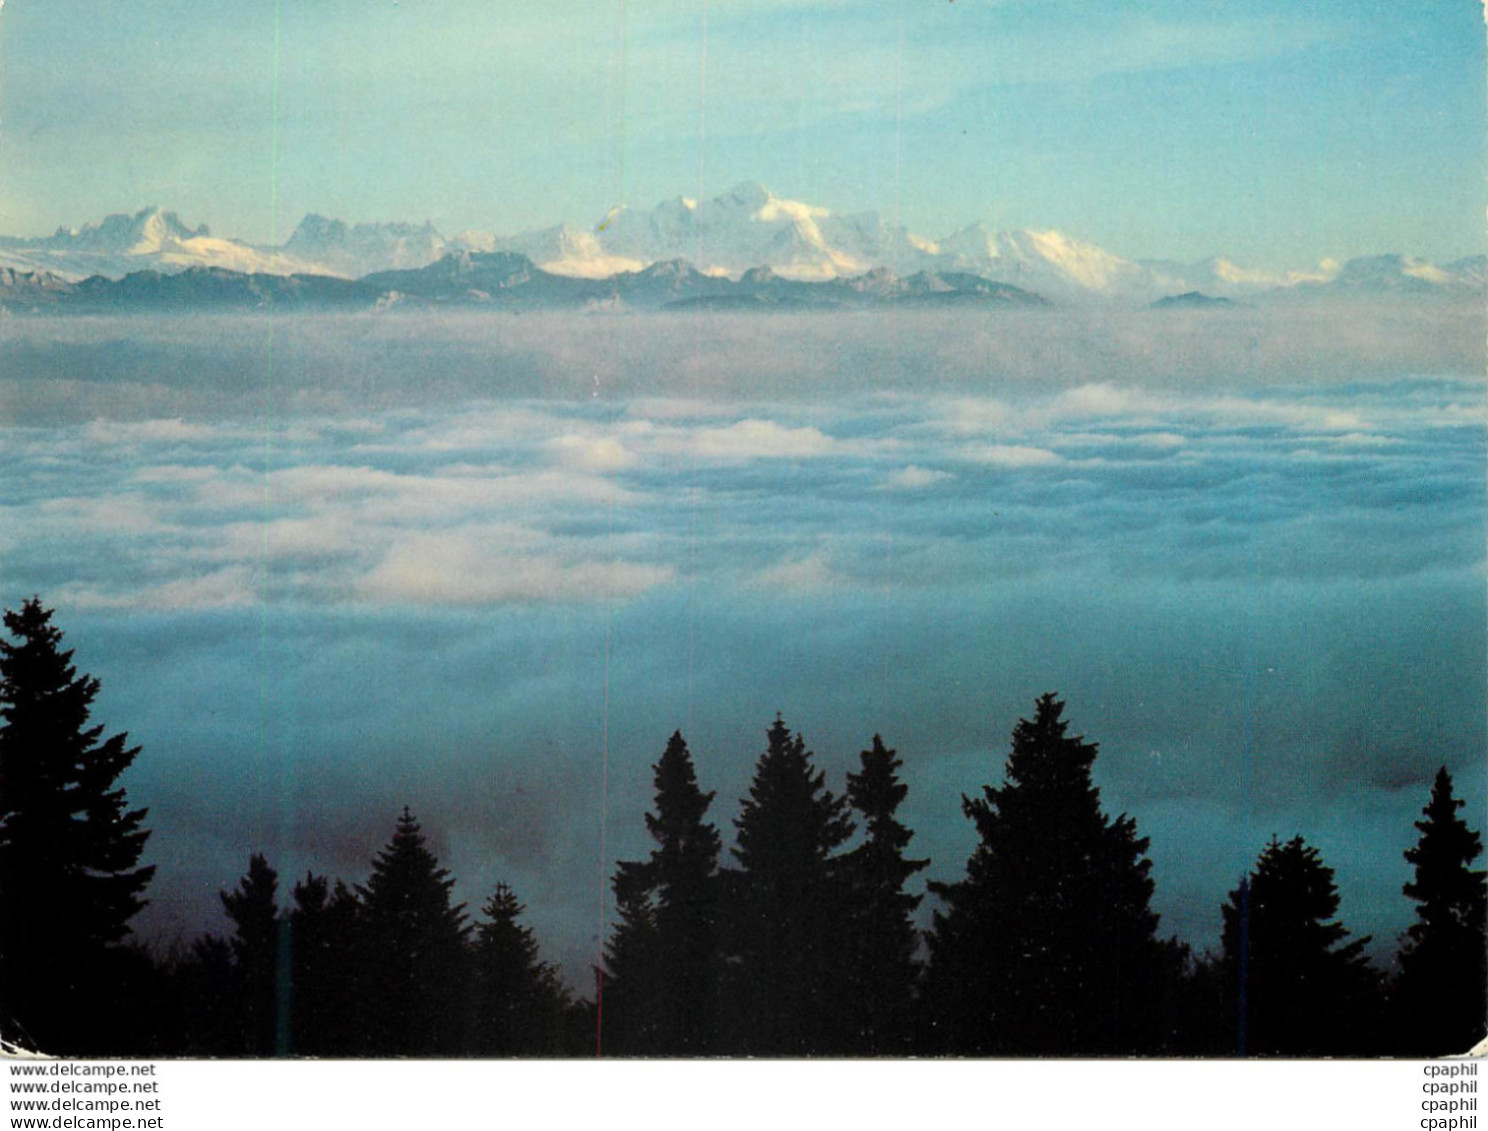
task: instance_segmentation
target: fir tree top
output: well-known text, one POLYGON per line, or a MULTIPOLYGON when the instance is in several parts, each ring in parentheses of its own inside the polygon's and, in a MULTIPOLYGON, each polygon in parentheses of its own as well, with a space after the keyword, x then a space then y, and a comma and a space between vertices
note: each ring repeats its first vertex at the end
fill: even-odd
POLYGON ((847 799, 837 797, 825 788, 825 772, 816 770, 800 734, 792 735, 779 715, 768 731, 768 747, 758 760, 748 796, 741 801, 740 815, 734 821, 738 834, 733 854, 748 871, 780 869, 784 874, 803 868, 811 871, 851 836, 855 828, 847 812, 847 799))
POLYGON ((895 813, 908 794, 908 786, 896 776, 903 765, 895 750, 886 748, 880 735, 874 734, 871 749, 860 752, 860 771, 847 774, 847 796, 853 808, 864 817, 869 842, 881 842, 896 849, 904 849, 913 837, 913 833, 895 819, 895 813))
MULTIPOLYGON (((968 863, 968 883, 1012 883, 1011 891, 1022 891, 1027 900, 1056 899, 1080 876, 1105 873, 1120 880, 1119 898, 1154 930, 1157 918, 1146 910, 1154 885, 1150 879, 1149 838, 1137 836, 1135 821, 1124 813, 1112 819, 1102 811, 1100 791, 1090 776, 1099 746, 1067 733, 1069 724, 1062 716, 1065 704, 1052 692, 1039 697, 1032 720, 1019 718, 1012 735, 1012 746, 1002 786, 984 786, 982 798, 963 798, 963 811, 975 824, 981 840, 968 863)), ((943 893, 947 886, 936 884, 931 889, 943 893)))
POLYGON ((481 911, 488 920, 477 927, 477 945, 480 950, 509 956, 524 967, 539 967, 539 948, 532 930, 518 921, 526 910, 513 890, 505 882, 498 882, 481 911))
POLYGON ((1415 870, 1415 879, 1403 885, 1403 894, 1418 903, 1418 919, 1406 933, 1417 942, 1439 928, 1477 929, 1473 911, 1483 898, 1484 871, 1468 867, 1483 852, 1480 834, 1471 830, 1457 812, 1466 803, 1453 795, 1453 781, 1444 765, 1437 773, 1429 801, 1415 827, 1422 834, 1418 843, 1403 853, 1415 870))
POLYGON ((716 826, 703 821, 715 795, 713 791, 703 792, 698 786, 693 762, 684 738, 678 730, 671 736, 663 753, 654 767, 655 813, 645 813, 645 824, 656 845, 648 862, 633 866, 641 870, 636 882, 656 885, 665 903, 670 888, 693 889, 715 873, 721 842, 716 826))
POLYGON ((247 956, 271 953, 274 947, 278 912, 276 904, 278 875, 261 853, 251 855, 247 873, 232 892, 218 892, 224 909, 236 929, 232 945, 236 956, 241 963, 247 956))
POLYGON ((1345 943, 1350 931, 1334 919, 1341 904, 1332 868, 1323 863, 1319 850, 1297 835, 1283 843, 1274 834, 1258 859, 1254 869, 1231 895, 1230 903, 1223 908, 1226 950, 1239 954, 1242 919, 1248 919, 1250 940, 1255 941, 1258 932, 1265 931, 1267 949, 1294 962, 1305 961, 1309 955, 1331 953, 1348 962, 1363 961, 1362 950, 1369 940, 1368 936, 1345 943))
POLYGON ((390 843, 374 859, 372 872, 366 885, 357 889, 370 917, 424 930, 445 929, 462 940, 469 930, 463 904, 451 906, 450 899, 455 880, 427 847, 418 822, 405 805, 390 843))

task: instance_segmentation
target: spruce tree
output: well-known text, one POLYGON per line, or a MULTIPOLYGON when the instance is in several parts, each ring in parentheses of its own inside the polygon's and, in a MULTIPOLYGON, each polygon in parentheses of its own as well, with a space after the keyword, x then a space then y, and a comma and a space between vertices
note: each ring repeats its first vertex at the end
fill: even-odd
POLYGON ((290 958, 290 991, 288 997, 289 1016, 287 1022, 290 1047, 296 1055, 323 1055, 326 1042, 321 1031, 325 1011, 324 992, 326 948, 326 909, 329 898, 329 881, 308 871, 303 880, 296 882, 291 894, 292 904, 287 917, 290 958))
POLYGON ((356 892, 339 879, 332 886, 323 914, 323 929, 318 932, 322 943, 312 983, 314 998, 319 1008, 319 1023, 314 1025, 318 1055, 343 1056, 370 1053, 369 1034, 377 1029, 367 1022, 371 960, 364 942, 365 908, 356 892))
POLYGON ((232 892, 219 892, 225 912, 236 928, 229 942, 233 956, 235 1009, 240 1020, 241 1052, 250 1056, 265 1057, 288 1052, 287 1033, 281 1041, 279 997, 281 987, 288 989, 287 954, 281 939, 281 920, 277 907, 277 874, 261 853, 250 856, 249 870, 232 892))
POLYGON ((1333 870, 1322 862, 1319 851, 1297 836, 1284 843, 1274 837, 1223 907, 1221 967, 1229 1017, 1235 1036, 1233 1050, 1241 1055, 1309 1057, 1375 1053, 1379 981, 1363 953, 1369 937, 1349 940, 1349 931, 1334 918, 1340 905, 1333 870))
POLYGON ((720 952, 717 861, 721 842, 716 828, 703 820, 715 794, 700 791, 690 753, 680 732, 675 732, 654 767, 655 813, 645 814, 646 827, 656 845, 646 862, 621 862, 613 882, 619 923, 607 952, 606 995, 607 1033, 614 1033, 613 1051, 626 1055, 704 1055, 713 1050, 716 1033, 717 996, 722 973, 720 952))
POLYGON ((292 907, 288 915, 291 977, 288 998, 290 1044, 296 1055, 341 1056, 355 1054, 362 1033, 358 944, 360 905, 352 891, 338 879, 333 889, 327 877, 309 873, 293 887, 292 907))
POLYGON ((482 910, 486 920, 477 927, 474 948, 476 1007, 474 1022, 475 1051, 486 1056, 553 1056, 562 1050, 568 995, 554 968, 539 958, 539 948, 532 930, 518 921, 526 910, 510 887, 500 882, 482 910))
POLYGON ((426 845, 420 826, 406 806, 390 842, 375 859, 367 885, 358 889, 362 904, 360 948, 366 973, 368 1051, 377 1055, 446 1056, 462 1051, 465 1038, 462 1004, 467 973, 465 941, 469 929, 463 906, 449 902, 454 881, 426 845))
POLYGON ((865 841, 844 857, 844 871, 850 886, 851 927, 844 962, 849 987, 844 1006, 848 1011, 849 1051, 861 1055, 904 1054, 910 1051, 919 965, 916 957, 919 935, 912 918, 923 897, 909 894, 903 888, 912 875, 928 866, 928 859, 907 859, 904 853, 914 834, 896 819, 896 814, 909 789, 897 776, 903 762, 874 734, 871 749, 860 752, 860 771, 847 775, 847 798, 864 822, 865 841))
POLYGON ((1403 886, 1404 894, 1416 903, 1416 921, 1408 928, 1400 956, 1400 975, 1393 995, 1395 1028, 1400 1037, 1399 1053, 1426 1056, 1466 1052, 1483 1039, 1488 1027, 1488 970, 1484 970, 1488 944, 1488 899, 1485 895, 1485 872, 1470 865, 1482 852, 1481 838, 1457 813, 1466 803, 1454 796, 1452 779, 1444 766, 1438 771, 1429 800, 1415 826, 1421 834, 1418 843, 1404 853, 1414 870, 1414 879, 1403 886))
POLYGON ((741 868, 729 878, 734 916, 731 926, 733 967, 727 988, 733 1033, 732 1049, 766 1055, 817 1055, 841 1051, 846 1044, 844 998, 846 991, 842 960, 847 948, 848 914, 846 883, 837 851, 855 831, 845 801, 828 791, 800 735, 792 735, 779 716, 768 731, 768 748, 759 758, 748 796, 742 800, 734 855, 741 868))
POLYGON ((934 916, 926 1001, 929 1047, 943 1052, 984 1055, 1121 1055, 1162 1050, 1161 1020, 1178 978, 1176 945, 1157 940, 1147 839, 1138 836, 1133 818, 1106 816, 1090 774, 1098 746, 1068 734, 1061 701, 1049 693, 1038 699, 1033 719, 1016 724, 1002 787, 985 786, 982 798, 963 798, 963 812, 975 825, 979 838, 962 881, 929 885, 945 904, 934 916))
POLYGON ((244 1051, 243 1029, 236 1005, 237 983, 231 947, 227 941, 215 935, 203 935, 195 939, 188 953, 176 967, 175 978, 182 1003, 181 1051, 189 1056, 206 1057, 242 1056, 244 1051))
POLYGON ((662 964, 658 944, 657 913, 648 869, 640 862, 620 861, 611 882, 617 922, 606 944, 604 965, 598 988, 601 1055, 624 1056, 659 1055, 668 1042, 668 1035, 660 1023, 660 1005, 669 973, 662 964))
POLYGON ((109 1052, 107 1026, 120 1015, 115 1007, 128 922, 146 902, 140 897, 155 870, 138 864, 149 833, 143 827, 146 809, 130 809, 118 780, 139 753, 120 733, 104 739, 102 725, 89 725, 91 707, 99 687, 98 679, 78 674, 47 609, 35 597, 2 618, 14 641, 0 641, 0 940, 0 1034, 17 1025, 47 1052, 109 1052))

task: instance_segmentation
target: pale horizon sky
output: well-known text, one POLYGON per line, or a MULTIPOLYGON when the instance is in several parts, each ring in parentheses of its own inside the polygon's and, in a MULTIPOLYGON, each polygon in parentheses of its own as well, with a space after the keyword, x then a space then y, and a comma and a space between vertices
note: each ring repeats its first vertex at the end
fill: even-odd
POLYGON ((840 213, 872 211, 934 239, 971 224, 1059 229, 1128 257, 1194 260, 1221 253, 1253 266, 1290 266, 1395 251, 1443 262, 1482 251, 1485 153, 1484 17, 1478 4, 1267 0, 1111 5, 1079 0, 937 1, 893 11, 827 0, 665 0, 655 3, 289 2, 204 6, 179 1, 9 0, 0 12, 0 234, 41 235, 156 204, 226 237, 281 243, 308 211, 355 221, 432 221, 447 234, 471 228, 507 234, 564 222, 591 227, 615 204, 646 208, 678 195, 715 197, 744 179, 840 213))

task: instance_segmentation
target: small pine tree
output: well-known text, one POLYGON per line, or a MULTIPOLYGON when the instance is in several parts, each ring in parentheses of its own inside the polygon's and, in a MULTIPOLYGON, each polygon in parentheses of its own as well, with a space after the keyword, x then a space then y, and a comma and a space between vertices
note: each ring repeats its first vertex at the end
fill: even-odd
POLYGON ((358 889, 362 904, 361 948, 366 972, 368 1052, 378 1055, 441 1056, 461 1052, 464 1042, 462 998, 466 975, 466 936, 469 930, 463 906, 450 903, 454 880, 427 847, 419 825, 406 806, 390 842, 375 859, 367 885, 358 889))
POLYGON ((219 892, 225 912, 236 928, 230 942, 234 966, 235 1004, 242 1032, 241 1051, 249 1056, 264 1057, 288 1051, 287 1040, 280 1041, 279 991, 288 975, 281 944, 281 920, 277 907, 277 874, 262 854, 252 854, 247 873, 232 892, 219 892))
POLYGON ((1488 1024, 1488 901, 1483 870, 1470 868, 1482 851, 1481 837, 1457 813, 1466 803, 1454 796, 1452 779, 1444 766, 1438 771, 1429 801, 1415 825, 1421 835, 1418 843, 1404 853, 1415 872, 1414 879, 1403 886, 1404 895, 1416 902, 1417 919, 1408 929, 1400 957, 1400 975, 1394 993, 1394 1012, 1401 1053, 1418 1057, 1466 1052, 1484 1037, 1488 1024))
POLYGON ((539 958, 539 947, 531 929, 518 921, 525 911, 512 889, 500 882, 481 912, 487 919, 477 927, 474 948, 476 997, 475 1036, 477 1053, 489 1056, 551 1056, 561 1051, 568 997, 555 969, 539 958))
POLYGON ((175 977, 182 1004, 181 1049, 187 1056, 204 1057, 241 1056, 244 1051, 243 1030, 236 1008, 237 982, 231 945, 216 935, 204 935, 197 938, 175 971, 175 977))
POLYGON ((842 963, 849 923, 845 880, 837 851, 855 831, 845 801, 828 791, 800 735, 793 735, 777 716, 736 823, 738 844, 732 851, 741 868, 729 879, 736 916, 731 925, 734 965, 728 991, 736 1049, 766 1055, 817 1055, 843 1051, 846 989, 842 963))
POLYGON ((317 1026, 318 1055, 343 1056, 369 1053, 368 1033, 376 1030, 367 1020, 371 960, 363 943, 365 910, 356 892, 339 879, 332 886, 324 909, 321 958, 316 964, 316 1000, 321 1003, 317 1026))
POLYGON ((35 597, 2 618, 14 641, 0 641, 0 907, 0 1034, 16 1023, 46 1051, 79 1053, 111 1051, 104 1029, 117 1017, 116 999, 120 978, 120 943, 129 933, 128 921, 145 905, 141 896, 155 869, 138 865, 149 832, 143 828, 146 809, 129 809, 118 780, 140 752, 121 733, 104 739, 102 726, 88 724, 99 680, 77 673, 49 611, 35 597))
POLYGON ((1157 939, 1147 838, 1139 837, 1131 817, 1107 818, 1090 775, 1098 746, 1068 734, 1061 701, 1047 693, 1037 701, 1034 718, 1017 722, 1002 787, 984 787, 982 798, 963 798, 963 809, 980 836, 962 881, 929 885, 946 906, 934 914, 926 1001, 929 1046, 943 1052, 984 1055, 1124 1055, 1161 1051, 1160 1022, 1178 977, 1178 948, 1157 939))
POLYGON ((358 900, 339 879, 333 890, 327 877, 307 873, 292 889, 293 904, 288 916, 291 980, 287 997, 290 1045, 295 1055, 322 1056, 348 1055, 356 1051, 357 1035, 361 1032, 357 970, 358 900))
POLYGON ((923 897, 906 893, 903 887, 913 875, 927 867, 929 859, 908 859, 903 855, 914 834, 894 816, 909 792, 897 776, 903 761, 874 734, 871 748, 860 753, 860 770, 847 776, 847 799, 864 820, 866 840, 844 858, 844 870, 850 885, 852 924, 844 963, 848 978, 849 1039, 851 1052, 862 1055, 904 1054, 910 1050, 919 964, 916 957, 919 935, 912 918, 923 897))
POLYGON ((1334 918, 1340 905, 1333 870, 1322 862, 1319 851, 1297 836, 1284 843, 1274 837, 1223 907, 1221 968, 1229 1016, 1234 1025, 1235 1049, 1240 1055, 1308 1057, 1372 1053, 1378 1010, 1378 979, 1364 953, 1369 937, 1349 940, 1349 931, 1334 918))
POLYGON ((653 887, 645 864, 621 860, 611 881, 617 921, 605 948, 605 960, 597 988, 601 1055, 636 1056, 659 1055, 669 1039, 659 1020, 660 1005, 668 975, 659 954, 657 919, 653 887))
POLYGON ((655 811, 644 818, 656 846, 646 862, 621 862, 613 881, 619 923, 607 951, 605 986, 606 1032, 615 1035, 609 1048, 624 1055, 704 1055, 712 1050, 715 1039, 717 996, 722 970, 719 945, 717 860, 721 842, 716 828, 703 820, 715 794, 700 791, 691 757, 681 732, 675 732, 654 767, 655 811))

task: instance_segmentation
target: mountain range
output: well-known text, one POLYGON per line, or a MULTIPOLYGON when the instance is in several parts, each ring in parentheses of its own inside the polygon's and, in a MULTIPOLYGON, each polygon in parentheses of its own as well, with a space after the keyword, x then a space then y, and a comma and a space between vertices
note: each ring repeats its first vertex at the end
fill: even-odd
POLYGON ((480 307, 516 311, 559 309, 602 310, 707 309, 736 311, 847 310, 886 306, 1039 307, 1049 303, 1032 292, 970 274, 921 272, 903 279, 880 267, 854 278, 808 282, 780 277, 768 268, 750 269, 738 279, 701 273, 679 259, 597 280, 546 272, 516 252, 451 252, 425 267, 375 272, 354 281, 329 275, 248 273, 217 267, 191 267, 170 274, 147 268, 113 280, 98 274, 74 283, 49 272, 0 268, 0 313, 88 313, 283 310, 383 310, 398 307, 480 307))
POLYGON ((501 302, 506 305, 862 306, 881 301, 1012 303, 1093 301, 1142 306, 1193 293, 1206 298, 1383 294, 1426 297, 1483 291, 1486 259, 1478 255, 1441 266, 1403 255, 1379 256, 1283 272, 1248 269, 1223 256, 1192 263, 1127 259, 1058 231, 997 230, 979 223, 932 241, 870 213, 843 216, 821 207, 779 197, 749 181, 709 201, 679 197, 647 210, 617 208, 590 230, 566 225, 508 236, 476 231, 446 236, 429 223, 351 224, 313 214, 305 217, 283 244, 269 247, 213 236, 206 226, 191 227, 172 212, 151 208, 35 238, 0 237, 0 300, 9 306, 172 305, 191 290, 197 304, 357 304, 395 300, 501 302), (119 286, 142 272, 153 278, 119 286), (181 273, 190 284, 164 281, 181 273))

